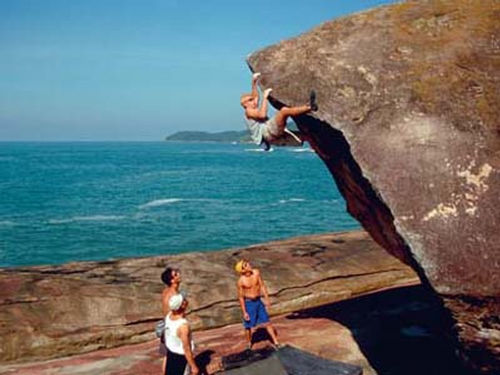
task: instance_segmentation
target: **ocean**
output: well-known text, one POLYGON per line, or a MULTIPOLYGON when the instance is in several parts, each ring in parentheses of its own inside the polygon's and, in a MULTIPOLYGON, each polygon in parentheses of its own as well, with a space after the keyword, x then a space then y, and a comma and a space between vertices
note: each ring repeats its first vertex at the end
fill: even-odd
POLYGON ((244 144, 150 142, 104 142, 44 143, 0 142, 0 267, 59 264, 73 261, 106 260, 127 257, 162 255, 240 247, 266 241, 307 234, 358 229, 359 225, 345 210, 345 203, 326 167, 311 149, 303 148, 277 148, 270 152, 262 152, 256 145, 244 144))

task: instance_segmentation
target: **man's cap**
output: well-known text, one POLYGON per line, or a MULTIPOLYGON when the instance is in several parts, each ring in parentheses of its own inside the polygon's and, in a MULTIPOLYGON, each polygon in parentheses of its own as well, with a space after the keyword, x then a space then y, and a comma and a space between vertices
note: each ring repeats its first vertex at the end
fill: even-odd
POLYGON ((237 273, 241 273, 242 271, 243 265, 245 261, 245 260, 241 259, 243 260, 241 260, 236 263, 234 268, 237 273))
POLYGON ((169 307, 171 311, 175 311, 179 310, 184 300, 184 297, 180 293, 172 296, 169 300, 169 307))

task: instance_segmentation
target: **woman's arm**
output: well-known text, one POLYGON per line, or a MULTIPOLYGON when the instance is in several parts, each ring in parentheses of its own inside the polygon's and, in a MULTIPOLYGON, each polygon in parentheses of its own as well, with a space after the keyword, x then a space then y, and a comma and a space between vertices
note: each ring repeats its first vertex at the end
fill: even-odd
POLYGON ((182 342, 185 355, 187 361, 191 369, 191 375, 199 375, 199 370, 195 362, 191 346, 191 333, 188 324, 182 324, 178 329, 178 334, 182 342))

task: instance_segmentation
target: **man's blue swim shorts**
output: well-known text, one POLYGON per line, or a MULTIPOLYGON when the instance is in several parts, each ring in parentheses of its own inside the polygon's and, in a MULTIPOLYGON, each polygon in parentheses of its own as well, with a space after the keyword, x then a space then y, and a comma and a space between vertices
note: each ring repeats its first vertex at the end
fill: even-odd
POLYGON ((244 301, 246 310, 250 318, 249 322, 243 319, 243 324, 246 330, 254 327, 260 324, 269 322, 269 317, 265 307, 260 297, 259 298, 253 299, 245 298, 244 301))

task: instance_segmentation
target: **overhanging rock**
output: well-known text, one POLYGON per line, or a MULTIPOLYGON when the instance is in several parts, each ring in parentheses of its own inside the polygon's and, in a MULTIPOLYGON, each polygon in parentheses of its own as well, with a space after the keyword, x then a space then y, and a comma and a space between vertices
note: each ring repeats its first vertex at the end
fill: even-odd
POLYGON ((317 91, 319 111, 296 119, 301 131, 328 167, 347 202, 347 209, 386 250, 412 266, 424 282, 435 290, 454 319, 454 337, 458 338, 461 356, 473 369, 484 372, 500 371, 500 158, 500 2, 493 0, 476 2, 465 0, 421 0, 395 4, 326 23, 296 38, 282 42, 251 55, 248 61, 251 69, 262 73, 261 86, 274 88, 271 100, 276 107, 304 104, 312 87, 317 91))

